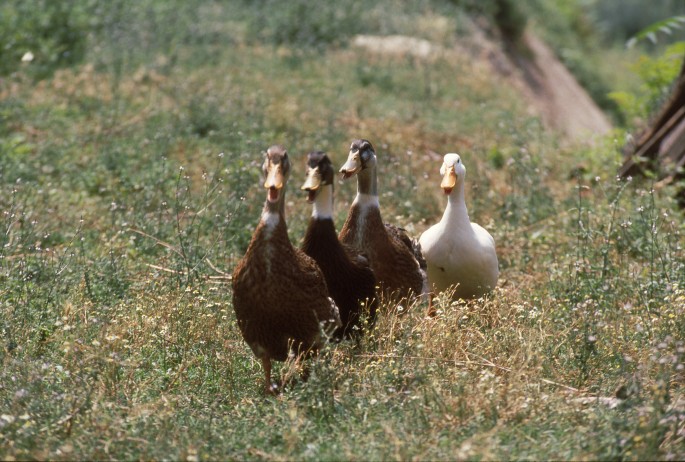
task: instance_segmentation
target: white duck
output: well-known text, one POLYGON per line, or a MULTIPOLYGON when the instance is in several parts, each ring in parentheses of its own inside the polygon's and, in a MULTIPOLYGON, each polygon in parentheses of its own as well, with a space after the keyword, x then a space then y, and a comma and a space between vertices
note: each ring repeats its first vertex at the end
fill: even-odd
POLYGON ((454 288, 454 299, 478 298, 496 288, 499 272, 494 239, 482 226, 470 222, 464 198, 464 184, 466 170, 459 155, 455 153, 445 154, 440 172, 443 177, 441 187, 448 198, 447 206, 440 222, 432 226, 421 235, 419 242, 427 264, 429 286, 432 293, 454 288))

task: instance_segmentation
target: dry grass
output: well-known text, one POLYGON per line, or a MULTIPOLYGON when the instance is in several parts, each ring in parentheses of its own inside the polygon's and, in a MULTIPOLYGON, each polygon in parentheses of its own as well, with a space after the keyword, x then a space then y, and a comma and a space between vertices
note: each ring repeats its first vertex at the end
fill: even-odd
MULTIPOLYGON (((173 57, 132 64, 116 74, 111 63, 73 67, 36 84, 21 72, 0 82, 0 148, 0 206, 3 232, 0 238, 0 363, 0 459, 372 459, 682 459, 685 314, 683 226, 668 189, 650 190, 652 184, 614 180, 620 145, 563 147, 532 118, 514 90, 459 54, 432 61, 380 56, 335 47, 314 53, 269 47, 241 38, 231 46, 186 46, 173 57), (374 330, 359 342, 329 345, 313 363, 309 382, 294 381, 278 398, 261 395, 261 367, 241 338, 234 319, 227 276, 244 251, 263 203, 257 175, 263 149, 276 141, 287 145, 295 163, 286 210, 291 238, 298 245, 311 209, 294 186, 304 174, 304 152, 325 148, 341 164, 350 140, 362 136, 373 140, 380 157, 380 201, 385 219, 417 235, 440 218, 444 205, 437 172, 442 153, 459 151, 467 167, 467 197, 471 218, 491 231, 497 243, 501 269, 501 284, 489 298, 466 303, 437 299, 438 315, 429 319, 421 299, 398 315, 382 315, 374 330)), ((336 221, 340 227, 356 188, 349 181, 336 187, 336 221)), ((285 379, 296 376, 298 364, 285 363, 275 372, 285 379)))

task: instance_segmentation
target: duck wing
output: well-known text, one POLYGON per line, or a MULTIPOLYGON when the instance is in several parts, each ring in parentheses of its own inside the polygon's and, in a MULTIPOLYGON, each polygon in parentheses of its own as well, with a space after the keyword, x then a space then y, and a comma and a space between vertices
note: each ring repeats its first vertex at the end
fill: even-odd
POLYGON ((418 239, 410 238, 405 229, 388 223, 385 223, 386 230, 391 237, 403 243, 412 253, 418 262, 420 269, 425 271, 427 267, 426 261, 422 254, 421 245, 418 239))
POLYGON ((345 253, 351 262, 352 261, 358 268, 366 268, 371 269, 370 263, 368 255, 364 252, 359 250, 348 244, 341 244, 345 253))

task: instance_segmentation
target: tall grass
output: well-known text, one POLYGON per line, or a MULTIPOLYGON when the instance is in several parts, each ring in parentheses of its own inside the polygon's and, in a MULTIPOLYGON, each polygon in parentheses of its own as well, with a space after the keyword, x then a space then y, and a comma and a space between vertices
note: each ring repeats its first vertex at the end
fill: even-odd
MULTIPOLYGON (((0 363, 0 458, 7 459, 422 459, 611 459, 682 458, 685 279, 682 220, 667 186, 613 179, 620 154, 612 143, 594 148, 564 147, 535 120, 509 86, 476 70, 468 57, 449 55, 436 61, 374 55, 334 41, 311 50, 300 49, 301 42, 252 35, 251 26, 267 19, 243 2, 187 4, 176 18, 173 4, 154 2, 92 4, 102 12, 81 63, 37 80, 28 67, 0 82, 0 363), (466 303, 436 298, 437 317, 427 318, 425 302, 418 300, 400 316, 381 316, 373 331, 358 342, 329 345, 312 363, 308 382, 293 381, 276 399, 261 395, 261 368, 239 334, 231 305, 229 274, 247 246, 265 198, 258 179, 263 149, 275 142, 285 143, 294 162, 286 207, 291 240, 298 246, 311 211, 297 187, 304 176, 304 152, 326 149, 336 165, 342 162, 351 139, 362 136, 373 140, 379 155, 379 194, 384 218, 417 235, 440 218, 445 200, 439 189, 439 153, 459 151, 467 167, 467 197, 471 218, 489 229, 497 241, 502 277, 491 297, 466 303)), ((377 2, 363 19, 391 31, 410 23, 416 36, 432 36, 424 26, 438 16, 457 30, 460 5, 413 1, 391 15, 380 15, 387 3, 377 2)), ((354 183, 336 184, 336 223, 340 226, 355 192, 354 183)), ((305 14, 302 30, 316 30, 341 8, 328 5, 321 15, 305 14)), ((298 364, 278 364, 277 377, 292 378, 298 364)), ((431 37, 446 43, 458 37, 448 34, 431 37)))

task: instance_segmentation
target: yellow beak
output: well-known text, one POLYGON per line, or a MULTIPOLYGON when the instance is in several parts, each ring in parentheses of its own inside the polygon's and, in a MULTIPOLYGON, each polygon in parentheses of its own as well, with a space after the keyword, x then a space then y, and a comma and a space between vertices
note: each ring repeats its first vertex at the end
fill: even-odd
POLYGON ((271 202, 278 202, 280 195, 280 191, 283 187, 284 183, 284 177, 281 168, 280 164, 270 164, 267 168, 267 172, 266 179, 264 183, 264 187, 268 190, 268 200, 271 202))
POLYGON ((349 178, 360 170, 362 166, 360 158, 359 151, 350 152, 350 153, 346 162, 340 169, 339 172, 343 174, 343 178, 345 179, 349 178))
POLYGON ((281 189, 283 186, 283 176, 280 165, 276 164, 270 164, 267 168, 267 173, 264 185, 265 189, 272 189, 270 188, 281 189))
POLYGON ((457 181, 457 176, 455 172, 454 167, 447 167, 440 186, 444 190, 445 194, 450 194, 452 190, 455 186, 457 181))
POLYGON ((304 191, 316 191, 320 187, 321 181, 321 176, 317 168, 308 168, 307 174, 305 182, 300 189, 304 191))

